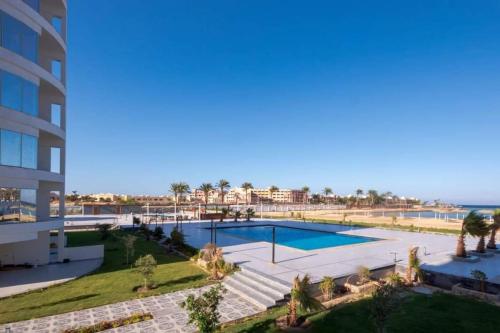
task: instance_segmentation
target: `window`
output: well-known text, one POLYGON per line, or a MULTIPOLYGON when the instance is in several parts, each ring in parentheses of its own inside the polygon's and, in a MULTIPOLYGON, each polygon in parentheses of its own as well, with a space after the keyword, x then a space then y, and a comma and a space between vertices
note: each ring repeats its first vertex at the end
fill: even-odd
POLYGON ((52 60, 51 65, 51 73, 59 80, 61 80, 62 76, 61 75, 62 72, 61 63, 59 60, 52 60))
POLYGON ((4 188, 0 188, 0 222, 36 222, 36 190, 32 189, 4 188))
POLYGON ((21 166, 21 137, 20 133, 15 132, 2 129, 0 133, 0 164, 10 166, 21 166))
POLYGON ((53 16, 51 20, 52 25, 56 31, 60 34, 62 34, 62 18, 57 16, 53 16))
POLYGON ((38 86, 28 81, 24 81, 23 86, 22 111, 33 116, 38 116, 38 86))
POLYGON ((0 83, 1 87, 0 92, 0 103, 2 106, 34 116, 38 116, 39 87, 30 81, 25 80, 13 74, 4 71, 0 71, 0 83))
POLYGON ((37 160, 38 140, 36 137, 24 134, 22 135, 21 154, 22 159, 21 164, 22 167, 26 168, 37 169, 37 160))
POLYGON ((40 4, 40 0, 23 0, 24 4, 25 3, 36 11, 39 12, 40 4))
POLYGON ((24 57, 29 60, 36 63, 38 59, 39 36, 36 32, 23 23, 19 21, 2 11, 0 11, 1 29, 1 45, 5 48, 24 57))
POLYGON ((51 104, 51 123, 59 127, 61 126, 61 105, 57 104, 51 104))
POLYGON ((22 82, 20 78, 14 75, 7 72, 2 72, 1 93, 2 105, 8 108, 20 111, 21 110, 22 90, 22 82))
POLYGON ((60 173, 61 169, 61 149, 56 147, 51 147, 51 163, 50 172, 56 173, 60 173))

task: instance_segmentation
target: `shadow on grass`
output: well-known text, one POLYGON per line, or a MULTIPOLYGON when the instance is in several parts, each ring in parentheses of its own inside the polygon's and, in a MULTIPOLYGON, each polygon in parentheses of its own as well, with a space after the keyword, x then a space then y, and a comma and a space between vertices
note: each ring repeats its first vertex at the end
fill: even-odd
POLYGON ((278 331, 275 325, 275 319, 266 319, 268 320, 261 321, 256 323, 251 326, 240 331, 237 333, 266 333, 276 331, 278 331))
MULTIPOLYGON (((192 282, 200 281, 204 281, 203 280, 205 276, 201 274, 196 274, 198 275, 193 275, 184 277, 177 279, 165 282, 164 283, 154 284, 154 288, 153 288, 149 291, 153 291, 159 289, 157 288, 165 287, 169 287, 174 286, 180 284, 184 284, 192 282)), ((142 287, 142 285, 138 285, 133 287, 133 291, 137 291, 138 289, 142 287)))
POLYGON ((29 307, 20 308, 15 310, 16 311, 29 310, 33 310, 41 308, 41 307, 52 306, 69 303, 76 302, 98 296, 100 294, 84 294, 86 295, 82 295, 58 301, 41 304, 37 304, 29 307))

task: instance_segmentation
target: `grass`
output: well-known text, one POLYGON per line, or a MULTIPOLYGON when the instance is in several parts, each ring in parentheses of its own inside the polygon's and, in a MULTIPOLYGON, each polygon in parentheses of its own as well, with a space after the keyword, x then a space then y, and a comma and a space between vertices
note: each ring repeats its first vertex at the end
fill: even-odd
MULTIPOLYGON (((395 230, 399 230, 413 232, 426 232, 458 235, 461 231, 459 230, 440 228, 422 227, 408 226, 396 224, 391 224, 377 223, 358 221, 347 221, 345 222, 333 219, 306 218, 305 221, 307 222, 320 223, 335 224, 351 226, 358 227, 375 227, 395 230)), ((292 218, 272 216, 268 216, 264 215, 263 218, 278 219, 285 219, 297 221, 301 222, 303 219, 292 218)))
MULTIPOLYGON (((131 264, 125 264, 125 252, 123 244, 119 238, 127 234, 123 231, 113 231, 110 237, 103 241, 99 233, 94 231, 68 233, 68 246, 78 246, 104 244, 105 248, 105 255, 103 264, 98 270, 91 274, 63 284, 7 298, 0 299, 0 323, 4 323, 63 313, 127 300, 137 298, 141 296, 133 290, 143 282, 141 276, 135 272, 131 264)), ((152 254, 158 263, 153 279, 157 287, 142 296, 161 294, 187 288, 203 286, 207 284, 206 274, 199 268, 186 259, 168 254, 155 242, 139 237, 135 244, 135 256, 131 263, 141 255, 152 254)))
MULTIPOLYGON (((387 333, 421 333, 436 332, 443 333, 488 332, 497 332, 500 325, 500 308, 486 303, 466 298, 439 293, 431 296, 412 294, 406 297, 399 309, 390 317, 387 327, 387 333)), ((370 317, 371 313, 371 299, 364 299, 353 303, 351 303, 337 309, 316 314, 309 317, 312 324, 310 332, 319 333, 328 333, 333 332, 340 333, 377 332, 370 317)), ((279 332, 274 324, 274 319, 287 313, 285 308, 279 308, 265 313, 252 319, 223 328, 223 332, 234 333, 264 333, 279 332)))

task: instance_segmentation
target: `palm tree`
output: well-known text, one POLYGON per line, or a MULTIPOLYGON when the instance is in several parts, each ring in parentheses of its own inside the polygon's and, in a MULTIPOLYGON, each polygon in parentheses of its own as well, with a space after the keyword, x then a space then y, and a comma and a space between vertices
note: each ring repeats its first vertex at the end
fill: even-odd
POLYGON ((176 183, 172 183, 170 186, 170 193, 171 191, 174 195, 176 204, 179 204, 179 197, 180 197, 189 192, 190 188, 188 184, 184 182, 180 182, 176 183))
POLYGON ((230 209, 226 208, 222 208, 221 211, 220 222, 224 222, 222 221, 229 215, 230 211, 230 209))
POLYGON ((254 188, 252 184, 253 183, 248 182, 244 182, 241 186, 245 191, 245 202, 247 206, 248 204, 248 191, 254 188))
POLYGON ((268 191, 269 191, 269 196, 270 194, 271 203, 273 200, 273 193, 274 193, 279 191, 279 188, 278 187, 273 185, 273 186, 270 187, 268 191))
POLYGON ((463 220, 460 234, 458 238, 457 246, 456 251, 456 256, 465 258, 467 255, 465 247, 465 238, 467 234, 474 236, 480 236, 488 227, 484 220, 484 217, 475 211, 471 211, 463 220))
POLYGON ((246 220, 249 221, 250 221, 251 218, 255 215, 255 211, 251 208, 248 208, 246 211, 246 220))
POLYGON ((303 185, 302 190, 304 193, 304 203, 308 202, 307 201, 307 197, 309 192, 310 192, 310 188, 308 186, 304 186, 303 185))
POLYGON ((241 216, 242 215, 241 211, 237 210, 234 213, 234 222, 238 222, 238 220, 241 216))
POLYGON ((302 311, 306 312, 310 312, 315 310, 319 310, 323 309, 322 304, 312 296, 311 284, 309 275, 307 273, 301 280, 298 275, 294 278, 293 285, 291 292, 291 298, 289 302, 289 314, 288 321, 290 326, 297 326, 297 308, 300 307, 302 311))
POLYGON ((413 272, 415 272, 415 276, 417 281, 418 282, 423 280, 422 276, 422 272, 420 266, 420 260, 418 257, 418 251, 419 247, 412 247, 409 251, 409 255, 407 273, 407 279, 408 283, 412 283, 413 281, 413 272))
POLYGON ((212 184, 210 183, 203 183, 199 188, 204 194, 205 207, 205 211, 207 209, 208 201, 210 192, 214 189, 212 184))
POLYGON ((357 189, 356 192, 356 205, 359 209, 359 198, 362 194, 363 196, 364 191, 361 189, 357 189))
POLYGON ((499 228, 500 230, 500 209, 496 209, 493 214, 493 224, 490 226, 491 232, 490 238, 488 243, 487 246, 488 249, 497 249, 496 242, 496 234, 498 230, 499 228))
POLYGON ((219 188, 221 195, 221 203, 224 203, 225 190, 230 187, 230 183, 226 180, 225 179, 221 179, 217 184, 218 189, 219 188))
POLYGON ((331 188, 329 187, 325 187, 323 190, 323 194, 326 196, 331 195, 333 192, 331 188))
POLYGON ((368 192, 368 196, 370 200, 370 205, 373 207, 378 197, 378 192, 375 190, 369 190, 368 192))

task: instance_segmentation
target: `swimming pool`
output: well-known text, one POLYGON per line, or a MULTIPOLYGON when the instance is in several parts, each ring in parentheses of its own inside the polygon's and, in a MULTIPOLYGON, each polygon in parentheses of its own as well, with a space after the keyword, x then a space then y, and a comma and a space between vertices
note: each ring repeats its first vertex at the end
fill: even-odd
POLYGON ((276 243, 282 245, 303 250, 312 250, 333 247, 376 241, 380 239, 357 236, 341 234, 330 232, 281 226, 265 225, 260 226, 228 227, 218 227, 216 231, 229 235, 249 240, 259 241, 272 242, 272 228, 276 227, 276 243))

